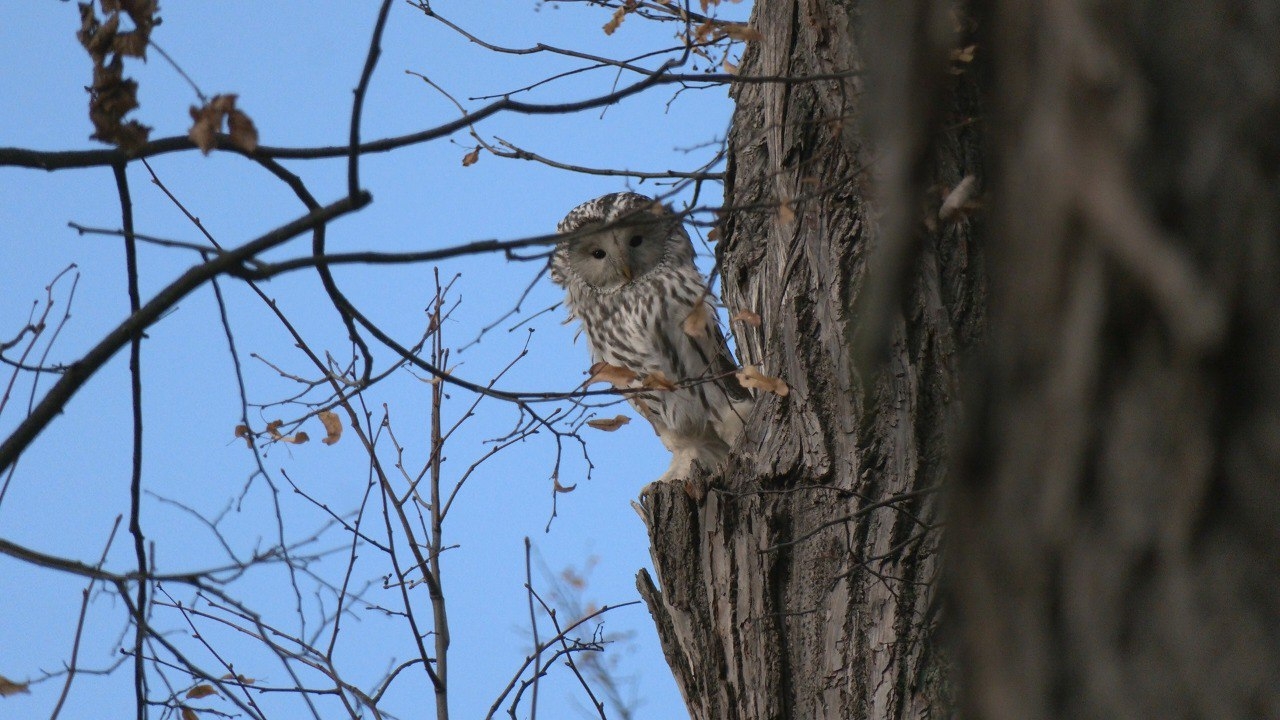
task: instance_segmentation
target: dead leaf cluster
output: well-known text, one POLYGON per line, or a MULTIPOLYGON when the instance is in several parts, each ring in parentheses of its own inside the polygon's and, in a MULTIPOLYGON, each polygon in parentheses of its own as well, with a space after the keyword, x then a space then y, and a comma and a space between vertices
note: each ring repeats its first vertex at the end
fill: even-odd
POLYGON ((221 131, 225 119, 231 143, 247 152, 254 152, 258 146, 258 133, 255 125, 247 115, 236 107, 237 94, 218 94, 200 107, 192 106, 189 110, 193 123, 188 133, 189 138, 206 155, 217 146, 217 136, 221 131))
POLYGON ((293 444, 303 444, 309 440, 307 433, 300 431, 293 435, 283 435, 278 429, 283 425, 283 421, 277 419, 268 423, 266 427, 266 431, 274 441, 283 442, 293 444))
MULTIPOLYGON (((333 445, 340 440, 343 430, 339 415, 328 410, 318 412, 317 416, 326 430, 326 435, 321 441, 327 445, 333 445)), ((293 444, 302 444, 309 441, 309 435, 302 431, 292 435, 285 435, 279 431, 284 424, 282 420, 277 419, 268 423, 265 428, 264 433, 271 437, 271 441, 293 444)), ((240 424, 235 427, 234 436, 244 440, 247 446, 252 448, 252 438, 257 434, 246 425, 240 424)))
POLYGON ((124 116, 138 106, 136 81, 123 76, 123 57, 144 57, 152 28, 160 22, 156 0, 99 0, 105 17, 100 20, 92 2, 79 3, 81 25, 76 36, 93 61, 93 81, 87 89, 90 94, 89 116, 95 130, 90 138, 118 146, 126 152, 135 151, 147 142, 151 128, 133 120, 125 121, 124 116), (135 29, 120 32, 121 13, 128 16, 135 29))
POLYGON ((709 19, 692 28, 688 39, 690 43, 696 45, 709 44, 725 38, 743 42, 760 41, 763 37, 759 31, 744 23, 727 22, 714 19, 709 19))

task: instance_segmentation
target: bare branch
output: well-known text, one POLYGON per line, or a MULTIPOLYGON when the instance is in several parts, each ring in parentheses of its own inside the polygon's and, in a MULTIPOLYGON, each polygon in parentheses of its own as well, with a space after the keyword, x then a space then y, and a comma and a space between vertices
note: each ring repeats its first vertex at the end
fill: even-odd
POLYGON ((9 467, 34 439, 61 410, 67 400, 121 348, 141 333, 181 299, 218 274, 242 274, 242 263, 264 251, 282 244, 302 233, 368 204, 372 199, 366 192, 354 198, 347 197, 302 216, 223 255, 190 269, 155 295, 152 299, 123 321, 78 361, 69 367, 33 410, 0 445, 0 472, 9 467))

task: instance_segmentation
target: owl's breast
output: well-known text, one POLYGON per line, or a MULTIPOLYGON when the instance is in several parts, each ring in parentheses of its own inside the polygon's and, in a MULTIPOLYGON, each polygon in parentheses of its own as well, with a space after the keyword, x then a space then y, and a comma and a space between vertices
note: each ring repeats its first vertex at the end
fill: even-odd
POLYGON ((584 309, 580 316, 587 334, 593 360, 629 368, 639 373, 645 373, 660 369, 655 364, 654 352, 657 345, 657 329, 661 320, 660 296, 649 289, 629 286, 615 293, 599 296, 599 302, 592 307, 584 309))
POLYGON ((612 293, 595 295, 594 302, 587 302, 574 308, 584 326, 594 361, 602 361, 628 368, 638 373, 645 374, 661 371, 674 380, 680 368, 677 359, 677 346, 685 339, 681 337, 683 321, 704 295, 701 278, 695 271, 683 272, 679 269, 665 269, 646 276, 612 293))
POLYGON ((636 396, 630 400, 664 432, 686 437, 703 437, 714 419, 728 414, 729 399, 716 381, 706 381, 721 369, 715 365, 723 351, 709 335, 690 336, 686 322, 695 307, 708 302, 705 283, 692 264, 653 272, 612 293, 594 293, 570 299, 571 309, 583 324, 593 360, 629 369, 643 377, 658 373, 681 388, 636 396))

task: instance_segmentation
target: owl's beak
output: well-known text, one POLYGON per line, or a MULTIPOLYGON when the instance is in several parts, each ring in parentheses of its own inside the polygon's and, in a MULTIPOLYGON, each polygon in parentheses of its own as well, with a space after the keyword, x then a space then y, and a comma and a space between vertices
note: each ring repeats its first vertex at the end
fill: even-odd
POLYGON ((626 282, 629 283, 633 280, 633 275, 632 270, 629 264, 624 263, 621 267, 620 271, 626 282))

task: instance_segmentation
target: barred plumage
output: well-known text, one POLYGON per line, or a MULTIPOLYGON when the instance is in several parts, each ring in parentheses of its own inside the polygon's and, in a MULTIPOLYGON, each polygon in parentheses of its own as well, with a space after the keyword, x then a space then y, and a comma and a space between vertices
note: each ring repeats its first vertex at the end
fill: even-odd
POLYGON ((695 462, 712 469, 724 460, 742 428, 752 398, 733 376, 736 366, 718 324, 706 282, 694 264, 694 247, 678 218, 652 198, 632 193, 613 193, 574 207, 558 225, 558 232, 575 234, 557 245, 551 263, 551 278, 565 289, 570 318, 577 317, 585 331, 593 360, 629 369, 643 377, 659 373, 680 388, 630 397, 630 402, 652 425, 665 446, 673 453, 672 464, 660 481, 687 477, 695 462))

